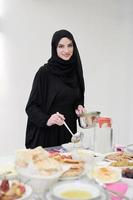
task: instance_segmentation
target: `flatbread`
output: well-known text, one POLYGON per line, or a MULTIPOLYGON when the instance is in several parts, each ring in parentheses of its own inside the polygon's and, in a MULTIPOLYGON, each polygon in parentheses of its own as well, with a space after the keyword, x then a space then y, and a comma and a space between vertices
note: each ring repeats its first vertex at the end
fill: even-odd
POLYGON ((64 174, 60 177, 73 177, 78 176, 83 172, 83 168, 75 168, 77 169, 73 168, 70 168, 70 169, 63 173, 64 174))
POLYGON ((55 155, 53 158, 58 161, 60 162, 67 163, 78 163, 82 161, 72 159, 71 155, 64 155, 58 154, 59 155, 55 155))

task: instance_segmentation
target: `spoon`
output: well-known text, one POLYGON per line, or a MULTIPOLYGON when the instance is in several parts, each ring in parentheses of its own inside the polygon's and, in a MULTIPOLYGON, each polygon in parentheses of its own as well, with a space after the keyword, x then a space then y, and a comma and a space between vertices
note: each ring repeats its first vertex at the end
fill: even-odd
POLYGON ((78 132, 74 134, 68 126, 64 120, 64 124, 67 129, 68 129, 72 136, 71 141, 74 143, 76 143, 80 141, 81 139, 81 133, 78 132))

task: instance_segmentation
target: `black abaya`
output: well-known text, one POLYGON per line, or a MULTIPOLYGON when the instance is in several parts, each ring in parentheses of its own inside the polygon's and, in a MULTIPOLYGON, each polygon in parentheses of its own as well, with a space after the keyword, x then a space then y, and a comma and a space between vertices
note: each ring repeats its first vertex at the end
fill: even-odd
POLYGON ((26 109, 28 116, 28 121, 26 133, 26 148, 34 148, 38 146, 47 147, 53 146, 57 146, 71 141, 71 135, 64 125, 62 126, 54 125, 49 127, 46 125, 47 121, 51 114, 59 112, 65 116, 66 122, 74 133, 77 131, 76 127, 76 120, 77 118, 75 113, 75 109, 77 105, 81 100, 81 98, 79 87, 73 88, 70 87, 64 83, 56 76, 50 73, 49 69, 45 66, 40 68, 40 69, 35 77, 31 93, 26 109))

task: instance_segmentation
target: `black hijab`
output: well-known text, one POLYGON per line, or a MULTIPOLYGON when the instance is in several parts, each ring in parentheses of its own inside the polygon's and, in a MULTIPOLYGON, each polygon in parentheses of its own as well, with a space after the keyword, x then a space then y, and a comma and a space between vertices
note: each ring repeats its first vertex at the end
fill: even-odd
POLYGON ((55 32, 52 38, 52 40, 51 47, 52 45, 51 54, 52 54, 50 59, 48 60, 48 64, 50 69, 52 73, 60 77, 64 83, 65 83, 71 87, 78 87, 79 84, 79 86, 83 94, 84 94, 84 83, 82 66, 78 50, 73 36, 69 31, 65 30, 60 30, 55 32), (74 49, 72 57, 68 60, 64 60, 58 57, 57 52, 57 47, 60 40, 65 37, 71 40, 73 44, 74 49))

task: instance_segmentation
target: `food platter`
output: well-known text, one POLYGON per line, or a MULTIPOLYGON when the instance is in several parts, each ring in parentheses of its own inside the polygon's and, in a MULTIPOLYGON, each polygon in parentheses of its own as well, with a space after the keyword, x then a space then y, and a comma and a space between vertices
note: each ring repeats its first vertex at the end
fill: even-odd
MULTIPOLYGON (((9 184, 9 190, 6 192, 5 193, 3 199, 5 198, 9 199, 7 198, 12 198, 10 199, 14 200, 16 199, 15 196, 16 194, 17 196, 19 193, 20 197, 18 195, 17 199, 17 200, 24 200, 29 199, 29 198, 32 194, 32 190, 31 186, 30 186, 26 184, 22 183, 15 179, 9 180, 7 178, 7 180, 9 184), (21 194, 20 196, 20 192, 22 192, 21 194), (15 186, 13 185, 14 183, 15 185, 15 186)), ((0 184, 1 186, 2 181, 1 179, 0 184)), ((2 200, 2 195, 1 198, 2 200)))
POLYGON ((69 168, 61 175, 60 180, 67 180, 76 179, 84 175, 86 171, 85 164, 83 161, 79 160, 73 159, 70 153, 58 153, 60 154, 56 154, 54 157, 54 159, 58 161, 62 166, 69 166, 69 168))
POLYGON ((123 169, 129 167, 129 168, 133 168, 133 153, 125 152, 113 152, 109 153, 105 155, 105 159, 110 162, 109 165, 113 167, 117 167, 123 169))
POLYGON ((87 175, 89 177, 90 179, 90 177, 95 179, 97 182, 105 184, 110 184, 120 181, 122 177, 121 172, 121 170, 117 168, 111 167, 110 166, 102 167, 96 166, 98 167, 95 167, 92 171, 90 175, 90 171, 87 175))
POLYGON ((116 161, 121 159, 122 161, 122 159, 126 160, 124 159, 129 160, 133 160, 133 153, 126 152, 120 151, 116 152, 112 152, 105 154, 105 159, 112 161, 116 161))

